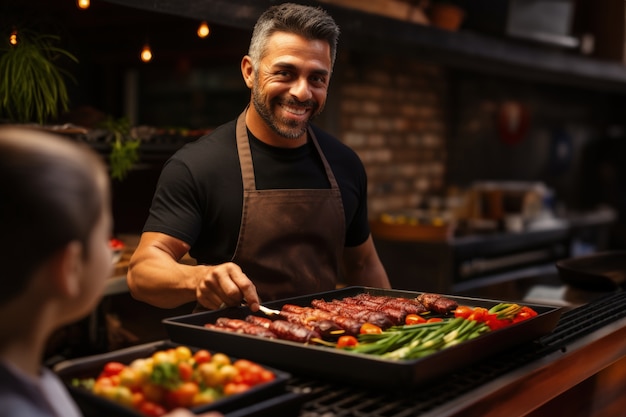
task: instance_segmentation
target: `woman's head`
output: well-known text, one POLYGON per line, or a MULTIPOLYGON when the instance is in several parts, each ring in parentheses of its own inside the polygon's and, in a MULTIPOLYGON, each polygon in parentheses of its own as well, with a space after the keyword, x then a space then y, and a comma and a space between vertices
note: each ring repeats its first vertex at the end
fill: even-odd
POLYGON ((0 262, 4 268, 0 278, 3 289, 0 293, 0 306, 22 294, 31 282, 33 274, 53 256, 71 244, 79 248, 80 255, 86 263, 95 257, 101 260, 106 254, 103 247, 108 251, 108 265, 110 269, 110 252, 104 240, 110 232, 110 211, 108 177, 104 164, 94 152, 67 139, 37 130, 13 127, 0 127, 0 228, 2 235, 0 242, 0 262), (99 230, 102 235, 99 240, 94 241, 94 230, 99 230))
POLYGON ((320 8, 289 3, 285 3, 271 7, 260 16, 254 28, 248 52, 254 68, 258 70, 258 64, 265 53, 269 37, 276 32, 284 32, 296 34, 310 40, 323 40, 329 43, 331 56, 331 68, 334 64, 336 56, 337 44, 340 31, 332 17, 320 8))

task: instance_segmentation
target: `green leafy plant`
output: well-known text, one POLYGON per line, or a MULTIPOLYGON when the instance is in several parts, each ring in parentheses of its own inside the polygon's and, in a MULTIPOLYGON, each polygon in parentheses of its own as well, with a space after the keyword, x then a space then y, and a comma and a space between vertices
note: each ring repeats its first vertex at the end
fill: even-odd
POLYGON ((132 167, 136 164, 139 159, 139 148, 141 141, 133 137, 131 133, 130 121, 126 118, 115 119, 110 117, 100 124, 101 128, 109 131, 112 135, 112 148, 109 156, 109 160, 111 173, 111 177, 120 181, 124 179, 132 167))
POLYGON ((25 30, 17 33, 17 43, 13 45, 9 43, 5 46, 0 47, 0 116, 19 123, 35 122, 43 125, 47 119, 57 117, 59 110, 64 111, 68 109, 69 100, 65 77, 73 79, 69 72, 57 65, 57 61, 64 57, 77 63, 78 59, 73 54, 55 45, 61 39, 56 35, 41 34, 25 30))

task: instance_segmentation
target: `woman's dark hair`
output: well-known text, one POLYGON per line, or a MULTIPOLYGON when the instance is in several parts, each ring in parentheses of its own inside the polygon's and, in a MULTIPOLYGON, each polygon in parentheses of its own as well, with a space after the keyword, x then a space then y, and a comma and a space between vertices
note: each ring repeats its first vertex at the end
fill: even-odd
POLYGON ((264 55, 269 38, 276 32, 285 32, 295 34, 311 40, 325 40, 330 46, 331 69, 334 65, 340 29, 331 16, 321 8, 290 3, 283 3, 269 8, 262 14, 256 23, 253 31, 248 54, 251 58, 253 68, 258 71, 258 64, 264 55))
POLYGON ((103 162, 94 152, 66 138, 32 129, 12 127, 0 127, 0 229, 2 233, 0 241, 0 262, 2 266, 0 300, 0 305, 19 295, 26 287, 34 271, 53 254, 71 241, 82 241, 85 257, 89 251, 89 237, 103 210, 102 175, 106 175, 103 162))

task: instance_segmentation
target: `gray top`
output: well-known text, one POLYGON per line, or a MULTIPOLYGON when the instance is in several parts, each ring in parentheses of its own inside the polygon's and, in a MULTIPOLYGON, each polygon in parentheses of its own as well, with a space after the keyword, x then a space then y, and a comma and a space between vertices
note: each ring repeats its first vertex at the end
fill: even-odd
POLYGON ((82 417, 82 414, 61 381, 56 374, 46 368, 42 368, 40 376, 37 380, 25 374, 16 367, 5 361, 0 361, 0 417, 82 417))

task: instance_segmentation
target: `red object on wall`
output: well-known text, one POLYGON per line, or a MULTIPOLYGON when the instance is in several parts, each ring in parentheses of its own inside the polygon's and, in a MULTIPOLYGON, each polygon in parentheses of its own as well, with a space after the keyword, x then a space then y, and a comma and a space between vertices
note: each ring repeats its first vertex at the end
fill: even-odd
POLYGON ((500 106, 497 113, 497 127, 499 138, 501 141, 507 144, 512 145, 516 144, 523 140, 528 131, 530 123, 530 115, 527 107, 516 101, 505 101, 500 106))

